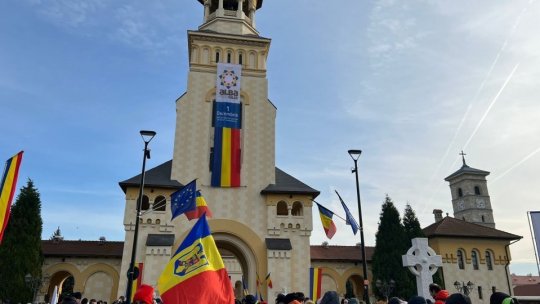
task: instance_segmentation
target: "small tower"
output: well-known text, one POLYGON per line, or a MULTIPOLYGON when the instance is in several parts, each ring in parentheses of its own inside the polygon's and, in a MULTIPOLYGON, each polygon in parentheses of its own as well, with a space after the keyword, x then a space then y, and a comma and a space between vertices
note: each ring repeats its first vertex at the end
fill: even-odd
POLYGON ((199 28, 200 31, 210 31, 214 32, 241 35, 254 35, 258 36, 258 32, 255 28, 255 16, 256 10, 262 7, 262 0, 197 0, 204 5, 204 16, 203 23, 199 28))
POLYGON ((461 152, 463 164, 461 168, 444 179, 449 183, 451 192, 454 217, 458 219, 492 228, 495 228, 495 224, 487 185, 486 176, 490 174, 489 172, 473 168, 467 165, 464 156, 467 154, 461 152))

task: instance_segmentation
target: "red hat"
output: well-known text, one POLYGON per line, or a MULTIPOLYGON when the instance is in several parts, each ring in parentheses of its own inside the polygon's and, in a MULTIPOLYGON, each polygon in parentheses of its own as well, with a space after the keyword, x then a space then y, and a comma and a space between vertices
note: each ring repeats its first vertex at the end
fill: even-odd
POLYGON ((154 291, 154 287, 144 284, 142 284, 137 290, 134 296, 133 301, 133 302, 140 301, 146 304, 153 304, 154 291))

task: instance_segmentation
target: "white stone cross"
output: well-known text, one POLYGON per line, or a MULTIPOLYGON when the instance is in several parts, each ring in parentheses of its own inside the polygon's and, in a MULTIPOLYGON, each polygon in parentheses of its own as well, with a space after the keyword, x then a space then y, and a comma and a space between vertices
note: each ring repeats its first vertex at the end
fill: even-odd
POLYGON ((403 267, 409 267, 409 269, 416 277, 417 292, 418 296, 422 296, 426 299, 431 299, 431 296, 429 292, 429 285, 434 282, 432 277, 436 272, 438 268, 442 266, 442 258, 436 254, 434 250, 428 246, 428 238, 415 238, 411 240, 412 242, 412 247, 408 250, 406 255, 402 255, 403 267))

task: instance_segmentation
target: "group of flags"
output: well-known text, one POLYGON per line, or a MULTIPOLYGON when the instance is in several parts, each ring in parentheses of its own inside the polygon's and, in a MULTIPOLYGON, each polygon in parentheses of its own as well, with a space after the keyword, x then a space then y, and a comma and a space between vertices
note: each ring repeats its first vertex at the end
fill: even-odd
MULTIPOLYGON (((318 207, 321 220, 326 236, 330 239, 333 237, 337 230, 333 218, 334 213, 320 204, 315 202, 318 207)), ((359 226, 345 203, 337 191, 335 191, 344 209, 346 216, 346 224, 351 226, 353 232, 355 236, 359 229, 359 226)))

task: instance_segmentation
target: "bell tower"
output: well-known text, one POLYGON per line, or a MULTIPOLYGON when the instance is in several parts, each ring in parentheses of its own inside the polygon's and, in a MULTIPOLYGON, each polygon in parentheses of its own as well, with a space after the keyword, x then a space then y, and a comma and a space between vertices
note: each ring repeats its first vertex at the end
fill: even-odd
POLYGON ((255 18, 256 10, 262 7, 262 0, 197 0, 204 5, 204 16, 203 23, 198 29, 202 31, 212 31, 220 33, 226 33, 240 35, 259 35, 255 27, 255 18))
POLYGON ((492 228, 496 228, 493 216, 493 212, 488 191, 486 176, 490 174, 489 172, 473 168, 467 165, 464 156, 466 155, 463 151, 459 154, 462 156, 462 167, 457 171, 445 178, 445 181, 449 182, 451 192, 454 217, 458 219, 492 228))

